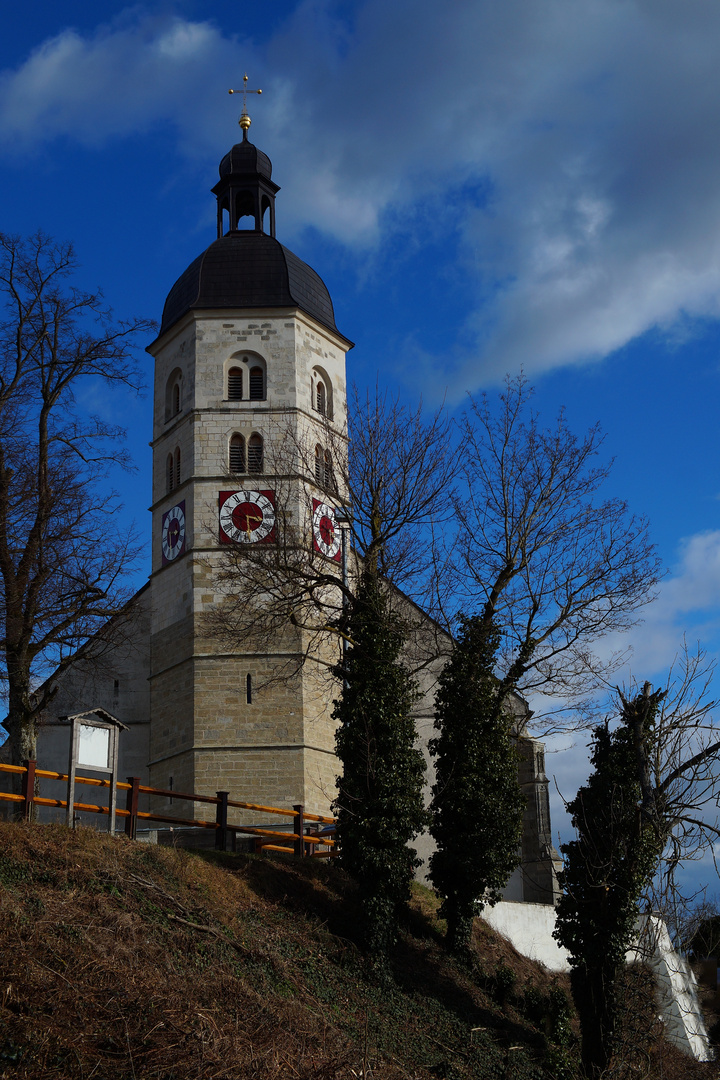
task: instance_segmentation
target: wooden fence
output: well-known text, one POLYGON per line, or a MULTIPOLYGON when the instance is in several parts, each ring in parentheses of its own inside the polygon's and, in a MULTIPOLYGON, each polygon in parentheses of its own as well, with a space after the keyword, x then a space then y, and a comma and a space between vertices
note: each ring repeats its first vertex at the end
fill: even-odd
MULTIPOLYGON (((295 804, 292 810, 232 800, 227 792, 218 792, 213 796, 152 788, 142 784, 138 777, 129 777, 127 782, 117 782, 115 789, 126 792, 126 807, 116 809, 116 817, 125 818, 125 834, 135 839, 138 821, 154 821, 215 831, 215 848, 221 850, 229 850, 234 835, 241 834, 253 837, 255 852, 276 851, 290 853, 300 857, 331 857, 340 853, 332 834, 335 823, 333 818, 306 812, 302 804, 295 804), (210 821, 159 814, 138 809, 141 795, 215 805, 215 821, 210 821), (231 808, 257 812, 291 819, 292 833, 259 826, 240 826, 228 823, 228 813, 231 808)), ((0 765, 0 773, 21 775, 21 794, 0 792, 0 800, 20 804, 23 818, 29 821, 33 805, 67 810, 67 800, 44 798, 34 793, 41 779, 68 782, 68 774, 38 769, 35 761, 27 760, 24 766, 0 765)), ((109 807, 74 801, 73 811, 109 815, 109 807)), ((75 783, 104 788, 110 788, 111 781, 75 775, 75 783)))

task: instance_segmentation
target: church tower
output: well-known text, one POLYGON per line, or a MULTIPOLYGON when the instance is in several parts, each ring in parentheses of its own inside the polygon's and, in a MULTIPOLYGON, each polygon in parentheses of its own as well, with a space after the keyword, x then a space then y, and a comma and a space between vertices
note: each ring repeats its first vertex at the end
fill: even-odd
MULTIPOLYGON (((159 336, 148 350, 155 358, 153 445, 150 784, 158 788, 204 792, 227 790, 238 800, 283 806, 303 802, 309 810, 327 812, 337 772, 332 722, 302 677, 267 684, 277 664, 303 649, 299 631, 288 628, 282 640, 260 652, 248 642, 234 641, 230 648, 206 636, 204 615, 221 600, 216 582, 225 545, 275 543, 278 513, 294 515, 297 526, 312 519, 312 506, 306 507, 315 477, 300 460, 288 463, 287 448, 315 443, 321 457, 329 426, 342 436, 346 418, 345 354, 352 344, 337 331, 330 294, 319 276, 275 238, 275 185, 270 159, 247 140, 248 117, 242 113, 243 139, 222 159, 216 186, 218 237, 178 278, 166 299, 159 336)), ((322 497, 322 477, 318 475, 318 502, 322 497)))

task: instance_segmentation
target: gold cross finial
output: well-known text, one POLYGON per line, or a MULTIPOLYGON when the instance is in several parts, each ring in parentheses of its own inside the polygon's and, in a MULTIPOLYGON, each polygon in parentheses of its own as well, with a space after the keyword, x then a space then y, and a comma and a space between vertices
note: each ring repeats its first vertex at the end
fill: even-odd
POLYGON ((243 90, 228 89, 228 94, 243 93, 243 106, 241 115, 238 122, 243 130, 243 141, 247 141, 247 132, 251 124, 251 120, 247 112, 247 94, 250 93, 262 94, 262 90, 249 90, 247 86, 248 78, 247 74, 243 75, 243 90))

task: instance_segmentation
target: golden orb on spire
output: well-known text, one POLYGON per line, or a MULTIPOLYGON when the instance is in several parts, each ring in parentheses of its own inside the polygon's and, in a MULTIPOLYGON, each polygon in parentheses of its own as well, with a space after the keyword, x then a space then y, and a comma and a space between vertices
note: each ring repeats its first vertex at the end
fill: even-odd
POLYGON ((247 112, 247 93, 263 94, 261 89, 253 90, 249 90, 247 86, 248 80, 248 76, 246 72, 243 77, 243 87, 242 91, 231 89, 227 90, 229 94, 239 93, 243 93, 243 105, 241 114, 238 121, 239 124, 243 130, 243 139, 247 140, 247 132, 251 124, 251 119, 247 112))

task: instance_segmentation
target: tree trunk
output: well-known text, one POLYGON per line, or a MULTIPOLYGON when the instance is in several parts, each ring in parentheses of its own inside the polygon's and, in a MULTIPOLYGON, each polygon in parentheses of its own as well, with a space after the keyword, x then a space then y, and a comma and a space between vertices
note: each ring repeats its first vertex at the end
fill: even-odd
POLYGON ((447 921, 447 930, 446 939, 449 950, 454 954, 460 956, 466 953, 470 946, 474 914, 474 904, 465 905, 454 896, 446 899, 443 904, 443 912, 447 921))
POLYGON ((618 973, 615 969, 602 969, 597 971, 580 966, 573 969, 571 976, 572 994, 579 1016, 581 1031, 581 1055, 584 1073, 591 1080, 597 1080, 604 1075, 612 1059, 617 1018, 616 988, 618 973))
POLYGON ((8 731, 11 754, 11 764, 22 765, 26 759, 36 759, 38 726, 31 698, 30 683, 30 674, 27 666, 9 653, 8 658, 8 715, 4 725, 8 731))

